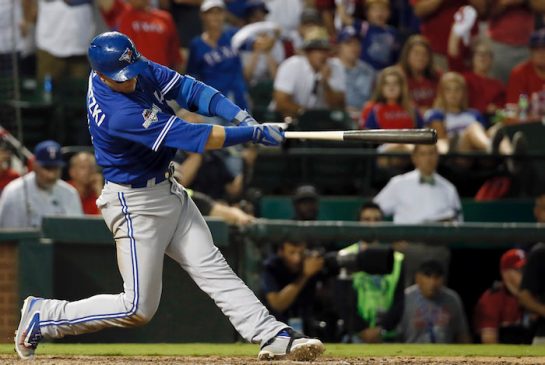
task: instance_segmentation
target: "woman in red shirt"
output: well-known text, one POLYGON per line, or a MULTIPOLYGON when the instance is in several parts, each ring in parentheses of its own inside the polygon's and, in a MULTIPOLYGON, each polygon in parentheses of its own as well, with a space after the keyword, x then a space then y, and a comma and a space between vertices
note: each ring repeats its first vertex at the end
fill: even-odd
POLYGON ((399 66, 407 78, 410 97, 419 109, 421 113, 425 113, 428 109, 432 107, 436 94, 437 85, 440 76, 434 67, 431 47, 429 41, 424 37, 420 35, 412 35, 406 42, 404 46, 400 57, 399 66))
POLYGON ((412 105, 409 95, 406 79, 399 69, 395 67, 388 67, 381 72, 378 78, 372 98, 363 108, 360 123, 360 128, 375 129, 421 128, 424 123, 418 112, 412 105))
MULTIPOLYGON (((392 66, 384 69, 379 75, 372 98, 363 108, 360 123, 360 128, 373 129, 402 129, 421 128, 423 125, 423 121, 417 109, 413 107, 409 95, 406 78, 398 67, 392 66)), ((408 153, 412 151, 412 145, 400 144, 384 144, 378 148, 380 152, 406 152, 408 153)), ((396 167, 401 168, 408 164, 408 160, 381 158, 376 163, 381 167, 396 167)))

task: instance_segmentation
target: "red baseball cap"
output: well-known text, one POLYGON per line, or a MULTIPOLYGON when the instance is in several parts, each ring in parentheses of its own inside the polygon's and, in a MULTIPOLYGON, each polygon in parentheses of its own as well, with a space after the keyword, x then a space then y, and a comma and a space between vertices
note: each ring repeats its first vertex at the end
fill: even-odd
POLYGON ((526 263, 526 255, 524 251, 520 249, 510 249, 503 254, 500 260, 500 270, 502 271, 510 269, 516 269, 514 270, 521 269, 526 263))

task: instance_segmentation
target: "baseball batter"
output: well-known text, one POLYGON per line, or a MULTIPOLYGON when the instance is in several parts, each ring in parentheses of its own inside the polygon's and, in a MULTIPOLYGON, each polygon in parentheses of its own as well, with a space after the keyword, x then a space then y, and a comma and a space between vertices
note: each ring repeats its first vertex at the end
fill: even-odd
POLYGON ((207 225, 183 187, 170 176, 168 166, 177 149, 198 152, 248 142, 277 146, 285 139, 281 128, 257 124, 253 118, 214 89, 188 76, 184 76, 143 58, 126 35, 110 31, 94 38, 89 47, 88 56, 93 70, 90 75, 87 99, 88 120, 97 162, 103 169, 106 184, 97 203, 116 241, 118 266, 124 282, 123 292, 117 295, 99 295, 73 302, 30 297, 24 301, 21 318, 15 337, 16 352, 24 359, 32 357, 41 338, 57 338, 91 332, 112 326, 129 327, 142 325, 150 321, 158 307, 161 293, 163 256, 167 254, 181 265, 204 292, 212 298, 244 339, 261 345, 259 359, 273 359, 287 357, 297 360, 311 360, 323 352, 325 346, 318 340, 304 337, 273 317, 231 269, 213 242, 207 225), (207 116, 219 116, 234 123, 233 127, 188 123, 176 117, 172 108, 175 104, 207 116))

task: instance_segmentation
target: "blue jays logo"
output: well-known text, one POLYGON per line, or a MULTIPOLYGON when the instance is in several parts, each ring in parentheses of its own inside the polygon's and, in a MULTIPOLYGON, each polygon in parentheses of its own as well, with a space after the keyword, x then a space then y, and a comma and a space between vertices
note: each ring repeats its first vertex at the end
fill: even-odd
POLYGON ((145 109, 142 113, 143 118, 144 116, 144 120, 143 127, 146 129, 153 123, 158 121, 157 114, 157 113, 161 111, 159 107, 154 104, 152 104, 152 108, 150 109, 145 109))
POLYGON ((122 55, 120 56, 119 61, 125 61, 128 63, 132 63, 133 56, 133 52, 131 49, 127 48, 126 49, 122 55))

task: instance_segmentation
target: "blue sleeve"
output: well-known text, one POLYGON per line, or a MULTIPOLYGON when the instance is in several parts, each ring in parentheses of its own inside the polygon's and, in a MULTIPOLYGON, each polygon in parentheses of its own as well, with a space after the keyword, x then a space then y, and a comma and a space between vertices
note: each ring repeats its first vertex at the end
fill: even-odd
POLYGON ((162 146, 166 146, 186 151, 202 153, 204 151, 212 126, 207 124, 194 124, 188 123, 172 115, 151 110, 144 110, 136 104, 134 106, 125 108, 111 117, 109 123, 109 132, 114 136, 132 141, 146 146, 155 152, 162 146))
POLYGON ((179 85, 177 95, 175 99, 180 106, 193 112, 197 112, 202 115, 211 116, 217 116, 221 117, 230 123, 241 110, 240 108, 217 90, 189 76, 183 76, 179 85))
POLYGON ((167 100, 175 100, 180 106, 192 112, 196 112, 202 115, 209 116, 219 116, 229 122, 242 110, 214 88, 203 83, 188 75, 183 76, 168 68, 154 63, 153 69, 154 75, 161 93, 167 100))
POLYGON ((373 108, 369 114, 365 122, 364 127, 367 129, 380 129, 380 126, 378 122, 378 118, 377 117, 375 108, 373 108))
POLYGON ((424 126, 424 121, 419 111, 415 108, 414 112, 415 114, 415 124, 416 128, 423 128, 424 126))
POLYGON ((182 77, 181 75, 169 68, 152 62, 149 62, 152 66, 153 75, 162 96, 169 100, 173 100, 181 83, 182 77))
POLYGON ((424 124, 429 124, 433 121, 444 121, 445 117, 444 113, 440 110, 436 109, 430 109, 425 113, 424 120, 424 124))

